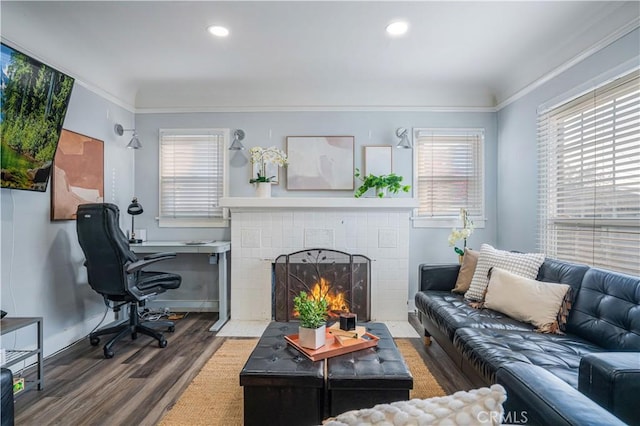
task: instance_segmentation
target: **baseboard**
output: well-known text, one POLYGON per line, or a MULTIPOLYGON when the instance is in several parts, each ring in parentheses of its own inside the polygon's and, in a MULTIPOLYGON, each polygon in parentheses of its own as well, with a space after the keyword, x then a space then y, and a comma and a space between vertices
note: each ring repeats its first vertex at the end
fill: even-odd
POLYGON ((146 303, 146 307, 150 309, 168 308, 170 311, 181 312, 219 312, 219 302, 216 300, 177 300, 173 299, 169 300, 160 299, 155 299, 146 303))
MULTIPOLYGON (((67 327, 58 333, 44 337, 43 346, 43 357, 47 357, 71 345, 87 336, 102 319, 104 312, 102 312, 85 319, 80 323, 67 327)), ((36 363, 36 356, 26 359, 24 366, 29 366, 36 363)), ((110 310, 106 317, 104 323, 108 323, 116 319, 110 310)), ((23 363, 19 363, 14 367, 18 370, 22 368, 23 363)))

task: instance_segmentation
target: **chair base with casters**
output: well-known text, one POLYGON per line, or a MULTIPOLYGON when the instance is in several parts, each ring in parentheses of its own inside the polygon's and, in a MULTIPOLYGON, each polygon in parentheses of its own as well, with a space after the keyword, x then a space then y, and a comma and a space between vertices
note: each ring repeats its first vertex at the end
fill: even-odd
MULTIPOLYGON (((106 327, 90 333, 89 337, 91 346, 97 346, 100 342, 99 336, 115 334, 104 346, 103 349, 105 358, 112 358, 115 354, 113 347, 117 342, 129 334, 132 340, 137 339, 139 333, 149 336, 157 340, 160 348, 166 347, 168 343, 164 336, 154 328, 149 327, 144 324, 152 324, 157 327, 166 327, 169 332, 175 332, 175 325, 173 321, 152 321, 140 322, 138 310, 138 303, 134 302, 129 302, 129 319, 113 326, 106 327)), ((117 307, 114 311, 118 311, 117 307)))

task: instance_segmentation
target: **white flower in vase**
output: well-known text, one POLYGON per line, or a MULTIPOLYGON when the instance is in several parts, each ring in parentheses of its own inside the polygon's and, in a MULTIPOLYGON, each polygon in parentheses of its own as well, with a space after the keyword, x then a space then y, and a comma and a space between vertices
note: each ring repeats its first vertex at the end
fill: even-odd
POLYGON ((465 208, 461 208, 460 215, 462 222, 463 226, 460 230, 453 228, 448 238, 449 246, 454 247, 454 251, 460 256, 464 256, 464 250, 467 245, 467 238, 473 233, 474 229, 473 221, 470 219, 468 210, 465 208), (456 243, 461 240, 463 240, 463 248, 456 247, 456 243))
POLYGON ((286 167, 288 164, 288 159, 286 153, 274 146, 266 148, 260 147, 252 147, 250 150, 251 159, 250 157, 251 164, 259 164, 259 169, 257 173, 257 177, 250 179, 250 183, 270 183, 276 176, 267 176, 266 169, 268 164, 273 164, 282 167, 286 167))

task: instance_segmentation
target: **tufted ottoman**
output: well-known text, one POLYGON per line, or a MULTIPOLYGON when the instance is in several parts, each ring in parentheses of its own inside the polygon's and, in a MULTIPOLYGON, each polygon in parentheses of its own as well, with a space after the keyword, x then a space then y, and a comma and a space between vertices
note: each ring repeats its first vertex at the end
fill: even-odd
POLYGON ((298 323, 283 323, 273 322, 267 327, 254 350, 248 359, 240 374, 240 384, 244 389, 244 424, 248 426, 255 425, 316 425, 322 423, 324 406, 324 361, 312 362, 285 341, 283 336, 298 333, 298 323))
POLYGON ((381 323, 365 323, 367 331, 381 338, 376 347, 366 349, 327 359, 327 385, 330 416, 335 416, 346 411, 374 406, 374 405, 409 399, 409 392, 413 387, 413 378, 387 327, 381 323))
POLYGON ((365 408, 381 403, 388 403, 409 398, 409 391, 413 386, 413 378, 387 327, 380 323, 365 323, 367 331, 380 338, 378 346, 315 362, 311 361, 286 342, 283 336, 298 333, 298 323, 271 322, 268 326, 240 373, 240 384, 244 389, 244 425, 292 425, 299 426, 320 424, 327 415, 333 416, 347 410, 365 408), (325 381, 325 361, 327 369, 325 381))

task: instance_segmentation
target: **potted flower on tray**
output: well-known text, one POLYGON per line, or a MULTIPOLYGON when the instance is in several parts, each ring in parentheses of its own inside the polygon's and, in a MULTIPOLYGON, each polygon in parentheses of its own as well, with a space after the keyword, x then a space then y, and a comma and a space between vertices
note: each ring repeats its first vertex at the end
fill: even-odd
POLYGON ((355 171, 355 177, 362 181, 362 185, 358 188, 354 194, 355 198, 359 198, 367 192, 370 188, 375 188, 376 197, 383 198, 387 192, 396 194, 400 191, 409 192, 411 185, 401 185, 403 177, 399 176, 394 173, 379 176, 371 174, 362 177, 360 170, 356 168, 355 171))
POLYGON ((257 184, 256 192, 259 197, 270 197, 272 180, 276 176, 268 176, 267 171, 267 165, 272 164, 281 167, 286 167, 288 163, 287 154, 273 146, 268 148, 256 147, 250 148, 251 164, 258 165, 257 176, 248 182, 257 184))
POLYGON ((299 295, 294 298, 294 308, 300 320, 299 331, 299 342, 300 346, 311 349, 317 349, 323 346, 326 341, 326 318, 328 310, 328 305, 327 300, 323 297, 315 298, 302 290, 299 295))

